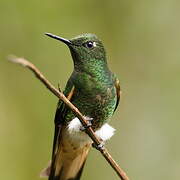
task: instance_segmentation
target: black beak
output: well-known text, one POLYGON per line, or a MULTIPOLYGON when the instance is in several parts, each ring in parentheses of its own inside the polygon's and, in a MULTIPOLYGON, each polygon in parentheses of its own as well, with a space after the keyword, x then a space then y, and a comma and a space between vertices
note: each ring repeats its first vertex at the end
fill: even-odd
POLYGON ((61 37, 54 35, 50 33, 46 33, 44 34, 50 37, 58 40, 63 42, 67 45, 71 45, 73 43, 71 41, 61 37))

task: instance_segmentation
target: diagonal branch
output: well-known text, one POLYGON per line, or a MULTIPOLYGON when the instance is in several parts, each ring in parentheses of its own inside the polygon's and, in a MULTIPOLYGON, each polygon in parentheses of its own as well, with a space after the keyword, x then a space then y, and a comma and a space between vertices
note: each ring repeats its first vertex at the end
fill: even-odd
MULTIPOLYGON (((32 63, 23 58, 21 58, 14 56, 9 56, 8 58, 11 62, 19 64, 31 70, 35 75, 51 92, 65 103, 73 112, 78 118, 81 122, 84 127, 88 127, 86 129, 86 132, 93 141, 96 147, 100 146, 101 144, 101 142, 95 134, 92 128, 87 126, 89 125, 88 124, 87 120, 84 118, 82 113, 65 97, 65 95, 56 89, 43 75, 32 63)), ((98 149, 111 166, 115 171, 120 178, 122 180, 129 180, 129 179, 126 174, 115 161, 111 156, 105 147, 104 148, 100 148, 98 149)))

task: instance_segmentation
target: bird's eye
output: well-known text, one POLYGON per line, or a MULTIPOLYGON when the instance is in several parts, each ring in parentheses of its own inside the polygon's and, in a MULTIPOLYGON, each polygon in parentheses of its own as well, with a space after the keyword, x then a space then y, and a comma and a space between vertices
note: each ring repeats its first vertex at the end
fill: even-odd
POLYGON ((87 42, 83 44, 86 48, 92 48, 96 46, 96 43, 91 41, 87 41, 87 42))

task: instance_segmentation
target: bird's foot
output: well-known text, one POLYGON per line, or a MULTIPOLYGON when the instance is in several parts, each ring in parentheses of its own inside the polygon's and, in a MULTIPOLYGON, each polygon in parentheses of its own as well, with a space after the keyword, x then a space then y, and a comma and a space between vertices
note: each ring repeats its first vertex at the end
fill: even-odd
POLYGON ((106 143, 102 142, 101 143, 97 145, 94 143, 92 143, 92 147, 100 151, 102 151, 104 148, 104 144, 106 143))
POLYGON ((92 121, 94 119, 86 116, 83 117, 86 119, 87 125, 85 126, 81 126, 80 129, 82 131, 84 131, 88 128, 92 126, 91 120, 92 121))

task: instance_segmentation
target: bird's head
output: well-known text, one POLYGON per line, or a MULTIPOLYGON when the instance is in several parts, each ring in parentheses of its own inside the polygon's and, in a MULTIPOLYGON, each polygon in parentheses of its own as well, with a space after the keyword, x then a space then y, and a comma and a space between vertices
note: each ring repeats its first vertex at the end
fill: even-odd
POLYGON ((102 43, 97 37, 96 35, 88 33, 89 34, 83 34, 73 38, 69 40, 52 34, 50 33, 46 33, 46 35, 50 37, 58 40, 66 44, 69 48, 73 57, 74 65, 80 67, 85 66, 88 64, 96 64, 97 62, 97 61, 101 64, 106 64, 106 55, 104 47, 102 43))

